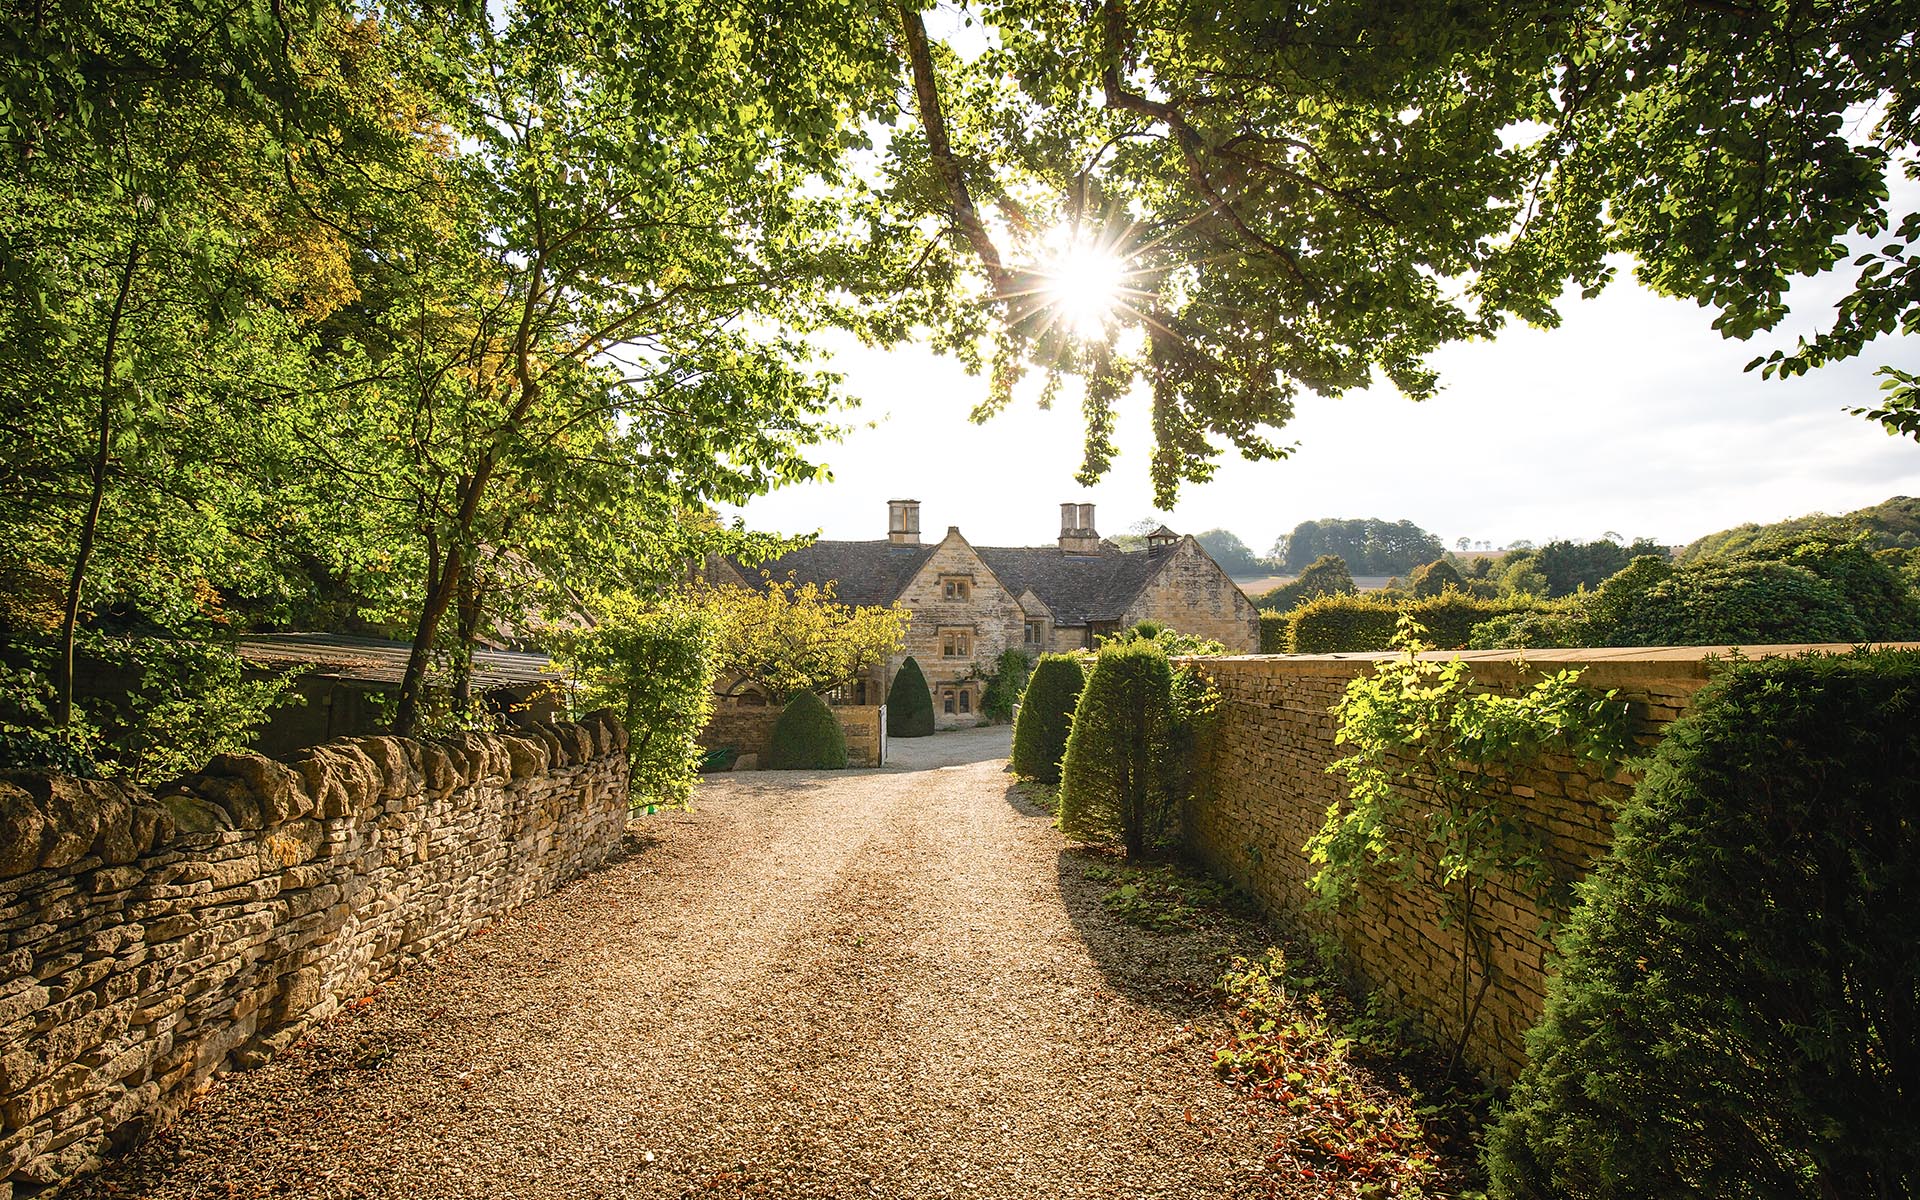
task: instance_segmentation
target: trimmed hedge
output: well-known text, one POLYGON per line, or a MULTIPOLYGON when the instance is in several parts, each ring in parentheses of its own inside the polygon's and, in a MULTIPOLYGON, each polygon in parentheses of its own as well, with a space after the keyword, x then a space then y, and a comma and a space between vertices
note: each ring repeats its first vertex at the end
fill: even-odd
POLYGON ((1286 653, 1303 654, 1389 649, 1398 620, 1399 608, 1361 595, 1320 597, 1296 608, 1287 615, 1286 653))
POLYGON ((1288 614, 1282 612, 1262 611, 1259 615, 1260 643, 1260 652, 1264 654, 1286 653, 1288 648, 1288 637, 1289 623, 1288 614))
POLYGON ((1483 600, 1452 589, 1437 595, 1396 604, 1366 596, 1337 596, 1318 599, 1289 613, 1287 648, 1290 653, 1326 653, 1389 650, 1401 613, 1412 615, 1426 629, 1426 639, 1437 649, 1466 648, 1476 625, 1502 615, 1536 609, 1537 601, 1483 600))
POLYGON ((1010 763, 1016 775, 1047 784, 1057 784, 1075 709, 1084 685, 1084 675, 1078 658, 1064 654, 1047 654, 1040 657, 1028 682, 1015 724, 1010 763))
POLYGON ((1550 983, 1544 1020, 1529 1036, 1530 1060, 1487 1147, 1493 1194, 1498 1197, 1882 1197, 1920 1194, 1920 931, 1920 654, 1906 651, 1739 662, 1701 693, 1692 713, 1672 726, 1616 822, 1613 850, 1578 890, 1583 902, 1562 930, 1560 975, 1550 983))
POLYGON ((1089 839, 1120 838, 1129 857, 1139 857, 1165 840, 1172 810, 1169 768, 1173 766, 1173 672, 1165 653, 1148 640, 1112 644, 1099 653, 1076 708, 1062 763, 1059 797, 1059 827, 1068 835, 1089 839))
POLYGON ((769 768, 785 770, 842 769, 848 765, 848 755, 843 730, 837 717, 819 696, 810 691, 799 691, 791 697, 777 721, 772 734, 767 764, 769 768))
POLYGON ((891 737, 912 738, 932 735, 935 731, 935 718, 932 697, 925 676, 915 658, 909 655, 894 676, 888 695, 887 733, 891 737))

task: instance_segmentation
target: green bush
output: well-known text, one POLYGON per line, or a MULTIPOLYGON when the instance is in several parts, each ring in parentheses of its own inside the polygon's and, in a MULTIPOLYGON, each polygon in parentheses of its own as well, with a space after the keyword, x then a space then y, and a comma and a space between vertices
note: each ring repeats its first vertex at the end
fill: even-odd
POLYGON ((1073 836, 1091 839, 1119 836, 1129 857, 1137 857, 1164 842, 1173 806, 1168 770, 1173 758, 1173 673, 1166 655, 1150 641, 1137 641, 1105 647, 1098 655, 1075 710, 1062 764, 1059 797, 1059 828, 1073 836))
POLYGON ((1701 693, 1693 713, 1673 725, 1615 824, 1614 848, 1586 882, 1560 941, 1561 968, 1529 1045, 1531 1059, 1488 1146, 1492 1191, 1498 1197, 1887 1197, 1920 1195, 1920 1146, 1912 1121, 1920 1106, 1920 732, 1920 653, 1882 652, 1739 663, 1701 693))
POLYGON ((1323 554, 1306 567, 1295 579, 1271 589, 1254 600, 1255 606, 1263 611, 1284 614, 1306 602, 1324 595, 1354 595, 1356 588, 1345 559, 1336 554, 1323 554))
POLYGON ((982 695, 980 712, 989 724, 1007 723, 1013 719, 1014 708, 1026 686, 1033 664, 1033 659, 1024 649, 1010 648, 1000 654, 982 695))
POLYGON ((1866 639, 1905 640, 1920 637, 1920 599, 1894 569, 1871 550, 1864 535, 1849 542, 1823 536, 1763 539, 1742 557, 1757 561, 1779 561, 1806 568, 1836 590, 1861 621, 1866 639))
POLYGON ((601 599, 595 606, 595 625, 554 636, 554 659, 576 683, 572 704, 576 716, 604 707, 619 714, 628 733, 630 800, 635 809, 686 804, 707 755, 698 740, 712 713, 718 634, 715 619, 700 610, 652 608, 630 593, 601 599))
POLYGON ((1014 729, 1011 764, 1016 775, 1048 784, 1057 784, 1074 711, 1085 682, 1080 661, 1073 655, 1051 654, 1041 656, 1027 684, 1014 729))
POLYGON ((1260 652, 1264 654, 1281 653, 1288 653, 1288 641, 1289 619, 1285 612, 1261 611, 1259 615, 1260 643, 1260 652))
POLYGON ((1586 613, 1579 606, 1548 603, 1537 609, 1504 612, 1473 626, 1466 646, 1471 649, 1514 649, 1582 647, 1592 645, 1593 633, 1586 613))
POLYGON ((1288 616, 1286 647, 1288 653, 1305 654, 1381 650, 1389 648, 1397 625, 1399 609, 1364 596, 1348 596, 1324 596, 1297 607, 1288 616))
POLYGON ((1440 649, 1466 648, 1476 626, 1495 617, 1536 607, 1530 599, 1485 600, 1451 589, 1439 594, 1395 603, 1376 594, 1350 597, 1325 597, 1298 608, 1289 617, 1288 648, 1291 653, 1325 653, 1375 651, 1389 649, 1401 614, 1411 615, 1423 628, 1425 640, 1440 649))
POLYGON ((1688 564, 1633 598, 1608 640, 1617 645, 1710 645, 1809 642, 1856 642, 1867 636, 1862 622, 1837 589, 1805 567, 1781 561, 1743 560, 1688 564))
POLYGON ((908 656, 894 676, 888 695, 887 733, 890 737, 911 738, 932 735, 935 731, 934 707, 930 690, 922 670, 914 657, 908 656))
POLYGON ((792 695, 773 729, 767 767, 781 770, 842 769, 849 764, 843 729, 837 717, 819 696, 809 690, 792 695))

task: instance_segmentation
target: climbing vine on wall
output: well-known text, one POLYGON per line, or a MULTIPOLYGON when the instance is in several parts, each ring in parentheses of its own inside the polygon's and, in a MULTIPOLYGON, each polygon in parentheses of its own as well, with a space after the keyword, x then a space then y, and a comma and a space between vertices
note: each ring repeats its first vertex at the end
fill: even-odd
POLYGON ((1538 901, 1548 900, 1556 882, 1546 855, 1546 831, 1520 811, 1500 778, 1556 753, 1610 768, 1624 759, 1629 748, 1626 704, 1614 694, 1582 687, 1576 670, 1546 673, 1524 691, 1510 695, 1477 690, 1465 662, 1424 659, 1424 630, 1404 616, 1394 642, 1400 653, 1368 676, 1352 681, 1332 710, 1339 724, 1336 742, 1353 749, 1327 769, 1347 779, 1348 797, 1330 808, 1324 825, 1305 847, 1316 869, 1308 884, 1321 908, 1357 903, 1362 881, 1381 878, 1402 887, 1430 889, 1439 900, 1441 924, 1460 930, 1461 952, 1458 970, 1459 1036, 1452 1054, 1457 1061, 1495 974, 1490 934, 1484 921, 1486 893, 1494 885, 1515 886, 1538 901))

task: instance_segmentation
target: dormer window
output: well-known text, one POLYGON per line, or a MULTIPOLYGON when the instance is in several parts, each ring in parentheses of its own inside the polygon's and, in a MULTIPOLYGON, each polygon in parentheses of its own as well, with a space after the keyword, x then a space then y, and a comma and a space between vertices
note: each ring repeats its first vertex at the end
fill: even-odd
POLYGON ((950 576, 941 578, 943 597, 946 601, 969 602, 971 597, 971 578, 950 576))

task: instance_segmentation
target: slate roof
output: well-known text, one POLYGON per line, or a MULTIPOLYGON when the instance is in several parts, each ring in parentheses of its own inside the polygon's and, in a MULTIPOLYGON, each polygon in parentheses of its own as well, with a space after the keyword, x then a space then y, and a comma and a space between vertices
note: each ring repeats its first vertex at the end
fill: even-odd
MULTIPOLYGON (((1068 555, 1055 546, 973 548, 1015 598, 1030 587, 1061 625, 1074 626, 1096 621, 1118 620, 1154 574, 1170 546, 1143 552, 1124 552, 1106 543, 1097 555, 1068 555)), ((763 571, 779 581, 791 576, 800 583, 836 583, 836 595, 843 604, 886 605, 893 602, 935 551, 937 544, 906 545, 883 541, 822 541, 795 550, 755 568, 732 564, 749 580, 758 579, 763 571)))
POLYGON ((732 564, 748 581, 757 581, 764 572, 778 582, 791 577, 800 583, 836 584, 835 595, 842 604, 861 605, 890 605, 937 548, 937 544, 916 545, 877 541, 817 541, 755 567, 732 564))
POLYGON ((1074 626, 1119 619, 1157 570, 1167 550, 1127 553, 1105 544, 1098 555, 1068 555, 1055 546, 1027 547, 976 547, 976 552, 1015 597, 1029 588, 1051 610, 1057 625, 1074 626))
MULTIPOLYGON (((274 670, 305 664, 312 674, 332 678, 394 684, 402 682, 411 647, 404 642, 322 633, 252 634, 238 641, 238 652, 247 662, 274 670)), ((474 653, 472 685, 477 689, 553 682, 560 678, 545 654, 478 648, 474 653)))

